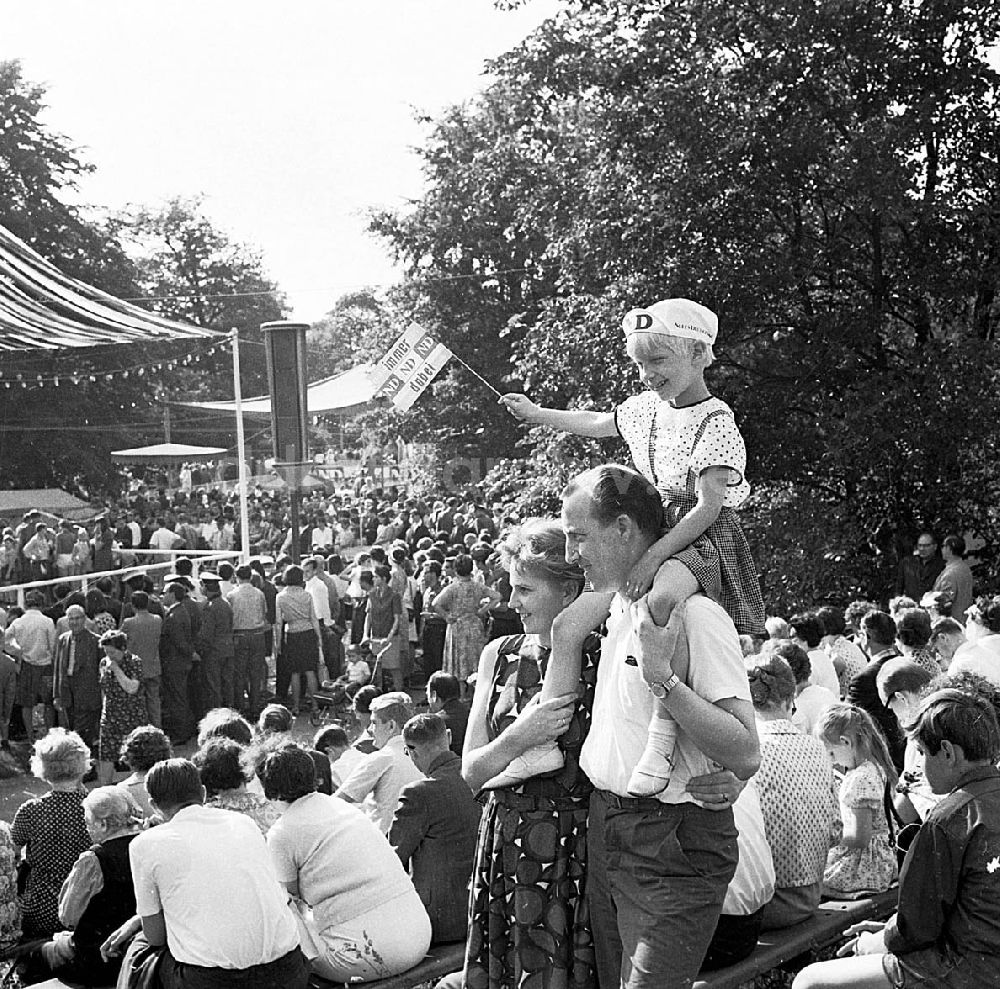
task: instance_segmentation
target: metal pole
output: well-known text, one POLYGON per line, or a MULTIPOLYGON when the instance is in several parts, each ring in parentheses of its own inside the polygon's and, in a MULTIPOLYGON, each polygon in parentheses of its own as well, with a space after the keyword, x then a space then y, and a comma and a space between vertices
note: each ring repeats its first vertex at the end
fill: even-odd
POLYGON ((245 435, 242 408, 242 395, 240 369, 239 330, 234 327, 231 331, 233 363, 235 409, 237 436, 238 474, 238 486, 240 513, 241 561, 246 564, 250 557, 248 500, 248 480, 245 450, 245 435))

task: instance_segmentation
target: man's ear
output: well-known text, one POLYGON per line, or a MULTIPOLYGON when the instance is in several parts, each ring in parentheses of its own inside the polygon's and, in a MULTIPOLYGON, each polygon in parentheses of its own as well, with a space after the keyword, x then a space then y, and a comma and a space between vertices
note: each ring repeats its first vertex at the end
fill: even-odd
POLYGON ((618 532, 623 543, 628 543, 633 537, 635 533, 635 522, 631 517, 623 513, 618 516, 615 523, 618 532))
POLYGON ((965 757, 961 747, 946 739, 942 739, 940 746, 940 752, 944 753, 947 763, 950 767, 954 767, 965 757))

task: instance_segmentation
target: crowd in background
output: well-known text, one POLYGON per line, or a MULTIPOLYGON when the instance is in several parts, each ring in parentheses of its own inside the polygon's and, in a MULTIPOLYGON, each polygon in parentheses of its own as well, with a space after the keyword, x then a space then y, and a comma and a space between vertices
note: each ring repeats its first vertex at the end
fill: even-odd
MULTIPOLYGON (((6 940, 43 939, 23 964, 26 974, 108 979, 139 927, 135 916, 158 906, 180 959, 211 967, 269 966, 292 986, 304 978, 299 946, 317 973, 342 981, 382 977, 415 965, 430 943, 466 938, 468 889, 489 858, 476 841, 482 813, 460 759, 470 714, 467 699, 487 643, 522 643, 519 607, 513 610, 504 539, 516 521, 508 509, 454 497, 427 504, 392 490, 309 496, 302 505, 301 565, 292 564, 282 501, 259 492, 251 505, 251 564, 199 570, 186 548, 232 549, 237 529, 233 505, 221 497, 202 507, 164 503, 142 492, 98 523, 88 545, 109 541, 110 560, 92 553, 88 567, 139 563, 150 545, 176 553, 162 580, 138 571, 96 581, 85 593, 63 586, 5 607, 0 710, 4 749, 20 734, 35 742, 33 768, 52 791, 23 805, 10 828, 0 828, 0 871, 23 855, 31 867, 21 895, 0 902, 0 928, 6 940), (252 883, 216 863, 202 877, 180 876, 176 900, 154 900, 132 880, 163 861, 167 832, 209 858, 238 845, 258 875, 252 883), (244 933, 222 929, 210 944, 176 917, 182 908, 213 917, 212 881, 260 903, 262 936, 248 954, 244 933), (220 825, 211 810, 227 809, 250 821, 220 825), (301 740, 308 714, 320 728, 308 745, 301 740), (194 741, 192 760, 173 759, 173 750, 194 741), (281 897, 260 878, 274 875, 281 897)), ((820 899, 885 891, 898 878, 897 846, 943 797, 927 784, 906 727, 928 693, 949 686, 1000 705, 1000 598, 974 598, 961 539, 949 536, 941 558, 933 535, 923 534, 916 555, 899 567, 899 595, 883 608, 864 600, 767 619, 768 639, 741 638, 761 746, 761 769, 734 797, 741 856, 705 966, 727 965, 750 952, 761 930, 785 927, 812 915, 820 899)), ((19 541, 35 522, 5 537, 19 541)), ((524 670, 511 667, 520 693, 524 670)))

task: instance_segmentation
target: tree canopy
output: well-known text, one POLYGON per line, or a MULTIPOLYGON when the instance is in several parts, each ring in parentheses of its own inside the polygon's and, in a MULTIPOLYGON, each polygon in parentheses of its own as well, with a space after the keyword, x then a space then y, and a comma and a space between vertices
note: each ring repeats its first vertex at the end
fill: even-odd
MULTIPOLYGON (((886 588, 886 575, 922 526, 976 533, 996 543, 994 444, 998 419, 996 334, 1000 191, 997 77, 986 50, 997 41, 999 10, 988 2, 813 4, 769 0, 766 4, 669 2, 576 2, 491 66, 494 80, 479 97, 435 120, 423 150, 428 192, 410 211, 373 221, 408 265, 411 293, 456 348, 481 353, 496 371, 546 405, 608 408, 639 387, 626 362, 618 325, 627 308, 673 295, 697 299, 719 312, 721 329, 709 386, 733 406, 747 440, 756 499, 744 514, 773 607, 886 588)), ((567 444, 534 431, 528 444, 564 474, 586 456, 625 456, 615 445, 567 444)))

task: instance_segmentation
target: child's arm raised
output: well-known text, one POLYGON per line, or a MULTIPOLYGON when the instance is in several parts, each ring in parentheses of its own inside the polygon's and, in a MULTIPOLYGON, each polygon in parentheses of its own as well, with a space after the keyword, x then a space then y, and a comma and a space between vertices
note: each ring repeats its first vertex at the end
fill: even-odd
POLYGON ((531 401, 526 395, 519 393, 507 393, 499 401, 519 420, 537 425, 541 425, 578 435, 596 438, 616 436, 618 432, 613 413, 581 410, 560 410, 544 408, 531 401))
POLYGON ((696 483, 697 502, 693 508, 665 535, 649 547, 643 556, 632 569, 625 589, 628 596, 636 600, 649 591, 656 573, 666 560, 688 547, 716 521, 724 504, 731 469, 724 467, 711 467, 702 472, 696 483))

